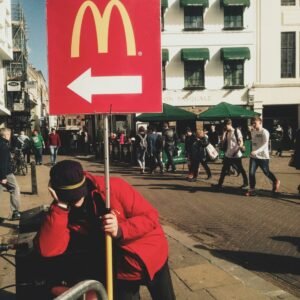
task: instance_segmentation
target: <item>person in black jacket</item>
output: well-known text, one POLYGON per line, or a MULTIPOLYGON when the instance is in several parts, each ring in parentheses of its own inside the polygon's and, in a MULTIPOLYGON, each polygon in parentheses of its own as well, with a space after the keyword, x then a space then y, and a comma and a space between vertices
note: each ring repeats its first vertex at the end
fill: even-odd
POLYGON ((187 159, 188 169, 188 178, 192 178, 193 177, 192 172, 192 164, 191 160, 192 154, 192 146, 196 140, 196 137, 194 133, 193 134, 191 130, 188 126, 186 129, 185 142, 185 154, 187 159))
POLYGON ((12 211, 12 215, 11 220, 20 220, 19 206, 20 208, 20 190, 16 179, 13 173, 12 167, 11 154, 9 148, 9 142, 11 138, 11 130, 7 128, 2 128, 0 131, 0 189, 5 188, 10 192, 10 206, 12 211))
POLYGON ((171 166, 172 173, 176 171, 176 169, 173 157, 174 157, 175 151, 177 147, 178 138, 176 132, 171 128, 169 128, 169 126, 168 122, 165 122, 163 128, 163 139, 164 151, 166 152, 167 158, 166 166, 166 170, 169 171, 169 167, 171 166))
POLYGON ((211 171, 207 163, 207 154, 206 147, 207 147, 209 143, 208 138, 203 130, 197 130, 196 136, 197 140, 193 143, 192 148, 191 156, 192 172, 192 177, 189 178, 189 181, 196 181, 198 176, 200 163, 203 166, 207 174, 207 179, 211 179, 211 171))
POLYGON ((203 130, 197 130, 196 135, 197 140, 194 143, 192 147, 192 157, 191 155, 192 161, 192 175, 189 179, 189 181, 196 181, 199 173, 199 168, 200 164, 202 165, 205 170, 207 175, 207 179, 211 179, 211 172, 209 167, 206 162, 207 158, 207 153, 206 148, 209 143, 208 138, 203 130))

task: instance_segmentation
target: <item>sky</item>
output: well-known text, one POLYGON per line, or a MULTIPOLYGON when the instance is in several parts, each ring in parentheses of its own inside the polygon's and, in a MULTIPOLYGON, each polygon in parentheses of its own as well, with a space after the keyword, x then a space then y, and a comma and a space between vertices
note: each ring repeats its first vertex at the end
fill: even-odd
POLYGON ((28 42, 29 58, 29 62, 36 68, 42 71, 44 76, 46 80, 48 80, 47 55, 46 32, 46 0, 12 0, 13 3, 19 2, 22 4, 25 14, 28 30, 28 42))

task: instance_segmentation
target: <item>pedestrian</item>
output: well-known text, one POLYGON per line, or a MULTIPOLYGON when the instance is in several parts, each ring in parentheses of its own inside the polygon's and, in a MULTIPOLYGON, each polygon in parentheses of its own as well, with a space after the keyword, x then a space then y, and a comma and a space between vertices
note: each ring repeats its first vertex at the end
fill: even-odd
POLYGON ((242 134, 240 130, 233 128, 231 119, 226 119, 224 122, 224 127, 225 131, 222 138, 222 146, 224 153, 223 165, 220 176, 218 184, 213 187, 222 188, 223 183, 226 175, 230 174, 230 169, 232 165, 238 172, 242 174, 243 180, 243 184, 240 188, 246 188, 248 185, 248 180, 246 172, 242 164, 242 149, 244 152, 244 146, 242 134))
POLYGON ((18 148, 22 150, 24 157, 26 157, 27 164, 31 163, 30 162, 31 149, 30 144, 30 139, 27 135, 26 136, 24 131, 21 131, 17 139, 18 143, 18 148))
POLYGON ((83 149, 84 154, 86 157, 89 153, 89 146, 90 140, 88 132, 84 130, 82 133, 83 149))
POLYGON ((292 150, 294 147, 294 134, 293 129, 291 125, 288 125, 287 132, 287 138, 288 150, 292 150))
POLYGON ((59 148, 60 146, 61 148, 61 140, 59 135, 54 128, 51 129, 51 134, 50 134, 48 139, 48 143, 50 150, 50 160, 52 165, 56 164, 57 155, 59 148))
POLYGON ((299 170, 300 170, 300 129, 298 129, 295 136, 295 145, 294 160, 294 164, 296 169, 299 170))
POLYGON ((81 244, 87 253, 86 262, 88 272, 87 276, 105 283, 105 233, 111 235, 114 241, 115 255, 118 259, 115 284, 115 300, 139 299, 139 289, 141 284, 147 285, 153 300, 171 300, 175 299, 168 263, 168 244, 158 218, 158 212, 131 186, 120 178, 110 178, 111 194, 111 212, 108 213, 105 207, 105 178, 84 172, 79 162, 66 160, 58 163, 51 169, 50 174, 49 190, 54 200, 51 205, 49 212, 46 216, 36 237, 35 244, 43 257, 54 257, 63 254, 67 251, 78 250, 81 244))
POLYGON ((163 141, 161 135, 159 135, 156 131, 156 127, 154 126, 149 126, 148 131, 147 141, 147 145, 148 149, 147 152, 150 158, 150 174, 152 174, 156 169, 158 165, 160 169, 160 173, 163 174, 163 165, 161 157, 162 155, 163 141))
POLYGON ((191 178, 193 177, 192 168, 192 161, 191 163, 192 157, 192 146, 196 140, 196 138, 195 134, 193 134, 189 126, 186 128, 185 141, 185 155, 187 160, 188 170, 188 174, 187 178, 191 178))
POLYGON ((207 174, 207 179, 209 179, 212 177, 210 168, 209 167, 207 163, 207 154, 206 147, 208 146, 209 142, 208 137, 203 130, 197 130, 196 135, 196 141, 192 144, 191 162, 192 176, 187 180, 192 181, 196 181, 199 173, 199 168, 200 164, 203 166, 207 174))
POLYGON ((31 142, 35 158, 36 165, 42 165, 43 154, 43 150, 45 147, 44 139, 43 138, 40 133, 36 130, 33 131, 33 135, 31 138, 31 142))
POLYGON ((277 145, 277 151, 275 155, 280 157, 282 156, 283 146, 284 135, 284 131, 280 124, 277 124, 277 126, 275 130, 275 133, 277 145))
POLYGON ((143 174, 145 173, 145 157, 147 149, 147 135, 143 126, 142 126, 138 129, 138 133, 136 136, 134 141, 135 143, 136 149, 136 153, 137 161, 139 165, 140 169, 140 173, 143 174))
POLYGON ((253 128, 251 132, 252 138, 252 151, 250 155, 249 177, 250 183, 250 188, 246 195, 247 196, 255 196, 256 194, 255 190, 256 182, 256 178, 255 176, 257 168, 260 167, 266 177, 267 176, 272 182, 272 192, 279 192, 280 182, 270 170, 269 167, 269 162, 270 158, 269 153, 269 138, 270 134, 262 125, 262 120, 260 117, 256 117, 251 120, 253 128))
MULTIPOLYGON (((20 189, 16 178, 13 173, 13 170, 11 154, 9 148, 9 144, 11 137, 11 130, 7 128, 1 128, 0 131, 0 191, 5 187, 10 194, 10 198, 11 220, 20 220, 20 211, 19 213, 20 205, 20 189)), ((3 221, 3 219, 0 220, 3 221)))
POLYGON ((174 157, 174 154, 177 147, 177 135, 175 131, 171 128, 169 128, 169 126, 168 122, 165 122, 163 126, 163 139, 164 151, 166 152, 167 158, 166 167, 166 171, 169 171, 169 167, 171 166, 171 171, 175 173, 176 169, 173 157, 174 157))
POLYGON ((216 127, 215 125, 211 125, 210 130, 208 133, 208 137, 209 141, 215 148, 218 147, 219 143, 219 136, 217 130, 216 132, 216 127))

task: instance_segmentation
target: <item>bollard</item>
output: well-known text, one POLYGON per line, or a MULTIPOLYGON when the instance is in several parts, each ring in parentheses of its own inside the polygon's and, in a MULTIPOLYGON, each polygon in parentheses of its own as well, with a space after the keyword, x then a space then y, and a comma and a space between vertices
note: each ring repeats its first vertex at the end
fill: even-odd
POLYGON ((32 193, 33 195, 37 195, 38 193, 37 181, 36 166, 35 162, 31 162, 31 177, 32 193))

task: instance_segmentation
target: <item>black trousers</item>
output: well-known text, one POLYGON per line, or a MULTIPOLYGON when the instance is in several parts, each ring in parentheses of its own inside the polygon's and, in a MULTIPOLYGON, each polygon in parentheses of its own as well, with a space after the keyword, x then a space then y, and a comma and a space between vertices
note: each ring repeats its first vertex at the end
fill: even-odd
POLYGON ((151 153, 150 158, 150 172, 153 172, 156 168, 158 166, 160 167, 160 171, 163 172, 163 164, 161 160, 161 153, 159 152, 153 152, 155 153, 151 153))
POLYGON ((244 185, 248 185, 248 178, 245 170, 243 167, 242 162, 242 158, 230 158, 224 157, 223 164, 219 181, 218 185, 222 185, 224 181, 226 175, 229 174, 228 171, 231 165, 234 165, 238 172, 242 174, 243 179, 243 183, 244 185))
POLYGON ((118 280, 116 290, 116 300, 139 300, 140 298, 139 290, 141 285, 146 285, 150 293, 153 300, 176 300, 175 296, 172 283, 169 269, 167 261, 166 263, 154 276, 153 280, 139 281, 134 281, 118 280))
POLYGON ((212 176, 211 175, 211 171, 206 161, 202 160, 192 160, 192 167, 191 165, 192 170, 193 178, 197 178, 198 176, 200 163, 202 165, 206 172, 208 177, 212 176))
POLYGON ((167 157, 166 169, 168 170, 171 165, 172 171, 175 171, 176 169, 175 164, 173 159, 174 155, 175 146, 167 146, 169 147, 165 147, 165 150, 167 157))

